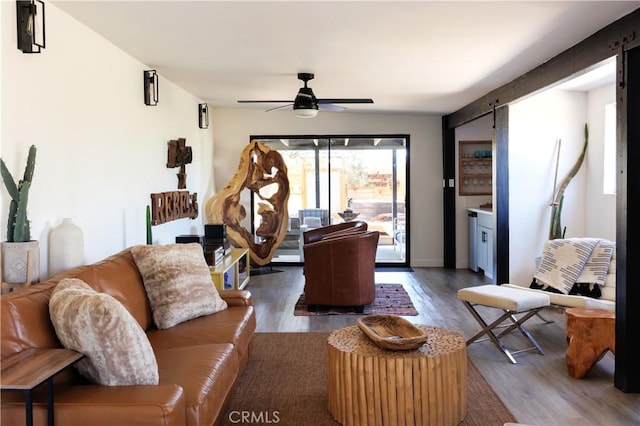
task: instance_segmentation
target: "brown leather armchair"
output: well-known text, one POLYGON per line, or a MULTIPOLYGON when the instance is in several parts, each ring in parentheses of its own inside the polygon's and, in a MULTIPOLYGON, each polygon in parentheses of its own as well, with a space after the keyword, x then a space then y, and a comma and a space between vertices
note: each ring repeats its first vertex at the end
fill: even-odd
POLYGON ((367 223, 363 221, 350 221, 326 226, 305 231, 303 235, 303 240, 304 244, 315 242, 331 235, 335 236, 339 235, 338 232, 348 233, 352 231, 357 232, 367 231, 368 227, 367 223))
POLYGON ((349 233, 344 229, 326 235, 319 240, 304 245, 305 261, 304 265, 305 281, 305 298, 310 311, 318 310, 323 306, 348 307, 354 307, 357 312, 363 312, 365 305, 372 303, 375 299, 375 259, 379 235, 378 231, 353 231, 349 233))

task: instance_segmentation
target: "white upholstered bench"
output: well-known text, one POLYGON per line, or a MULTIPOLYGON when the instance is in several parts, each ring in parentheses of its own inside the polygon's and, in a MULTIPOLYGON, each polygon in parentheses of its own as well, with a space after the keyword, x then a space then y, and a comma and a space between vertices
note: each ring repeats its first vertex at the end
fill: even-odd
POLYGON ((476 341, 485 334, 507 358, 511 362, 516 364, 513 354, 536 349, 540 354, 545 355, 541 347, 522 324, 535 315, 542 309, 550 305, 550 299, 548 295, 535 292, 529 292, 518 289, 489 284, 480 286, 464 288, 458 291, 458 297, 465 305, 473 316, 482 327, 481 331, 466 341, 468 345, 476 341), (511 351, 502 343, 501 338, 517 328, 534 346, 516 351, 511 351), (497 319, 488 324, 474 307, 478 305, 502 310, 503 314, 497 319), (512 322, 506 325, 501 324, 507 320, 512 322), (497 327, 504 328, 502 331, 496 332, 497 327), (515 314, 524 314, 519 317, 515 314))

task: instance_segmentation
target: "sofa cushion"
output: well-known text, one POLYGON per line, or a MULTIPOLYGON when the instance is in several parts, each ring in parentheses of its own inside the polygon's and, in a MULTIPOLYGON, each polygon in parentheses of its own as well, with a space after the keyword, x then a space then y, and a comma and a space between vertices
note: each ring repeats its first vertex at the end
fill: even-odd
POLYGON ((93 264, 85 270, 78 273, 74 277, 82 280, 98 292, 109 294, 121 303, 139 323, 145 331, 154 325, 147 294, 140 274, 129 248, 93 264))
POLYGON ((564 294, 569 294, 573 286, 576 282, 588 259, 591 253, 599 241, 593 238, 570 238, 568 239, 558 239, 546 241, 544 245, 541 261, 534 275, 536 284, 554 288, 564 294))
POLYGON ((48 305, 51 293, 55 285, 48 281, 44 283, 38 283, 17 291, 4 294, 0 298, 0 328, 1 332, 0 359, 10 356, 26 349, 42 347, 46 348, 62 346, 49 319, 49 310, 48 305))
POLYGON ((576 283, 596 284, 601 287, 605 285, 608 272, 613 252, 615 251, 615 243, 604 239, 598 241, 596 245, 590 254, 579 276, 576 280, 576 283))
MULTIPOLYGON (((58 376, 55 378, 55 424, 66 426, 121 426, 165 426, 174 425, 185 426, 185 400, 183 388, 176 384, 156 385, 152 387, 144 385, 134 386, 105 386, 90 384, 67 386, 57 386, 58 376)), ((0 412, 0 425, 25 425, 24 395, 16 392, 2 392, 2 408, 0 412)), ((34 425, 46 425, 46 392, 34 392, 34 425)))
POLYGON ((615 311, 615 301, 602 299, 596 299, 589 297, 577 295, 567 295, 559 293, 554 293, 539 289, 533 289, 515 284, 503 284, 499 287, 507 288, 511 288, 548 295, 551 305, 556 305, 564 307, 579 307, 599 309, 603 309, 611 311, 615 311))
POLYGON ((49 303, 50 317, 58 337, 65 347, 83 353, 86 357, 74 365, 79 372, 93 382, 110 386, 133 385, 158 385, 158 368, 155 356, 148 339, 139 324, 123 306, 113 297, 103 293, 98 293, 80 279, 66 278, 59 283, 53 291, 49 303))
POLYGON ((227 304, 220 296, 213 284, 208 266, 204 257, 202 246, 197 243, 188 244, 150 245, 140 245, 132 247, 132 254, 135 262, 142 276, 151 307, 155 324, 160 329, 165 329, 185 321, 205 315, 214 313, 227 308, 227 304))
POLYGON ((250 345, 256 326, 255 314, 253 306, 230 306, 229 308, 212 315, 203 316, 177 325, 168 329, 161 330, 153 329, 148 331, 147 336, 156 353, 161 349, 176 347, 204 345, 215 343, 229 343, 234 345, 234 349, 242 360, 246 358, 250 349, 250 345))
POLYGON ((204 345, 157 349, 156 353, 159 367, 161 385, 177 384, 184 390, 186 426, 222 424, 228 424, 221 417, 225 403, 229 398, 234 384, 240 373, 239 361, 232 344, 213 344, 204 345))

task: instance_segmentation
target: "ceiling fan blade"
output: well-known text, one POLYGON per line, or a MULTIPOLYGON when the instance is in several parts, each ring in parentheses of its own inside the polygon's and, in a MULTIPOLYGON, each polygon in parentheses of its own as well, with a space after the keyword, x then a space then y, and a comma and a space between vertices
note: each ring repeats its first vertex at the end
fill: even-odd
POLYGON ((269 108, 266 112, 282 109, 293 108, 298 116, 311 117, 316 115, 319 109, 331 111, 344 111, 346 107, 334 104, 372 104, 373 100, 369 98, 331 98, 317 99, 312 89, 306 84, 314 78, 314 74, 308 73, 298 73, 298 79, 304 81, 304 87, 300 88, 294 100, 238 100, 237 103, 259 103, 263 104, 276 103, 282 103, 287 105, 269 108))
POLYGON ((293 104, 287 104, 289 105, 285 105, 277 107, 271 108, 264 111, 267 112, 283 109, 288 108, 289 108, 293 106, 293 104))
POLYGON ((295 101, 291 100, 239 100, 236 102, 241 103, 292 103, 295 101))
POLYGON ((347 108, 342 106, 331 104, 319 104, 318 106, 319 110, 334 111, 338 112, 341 111, 346 110, 347 108))
POLYGON ((338 103, 349 104, 370 104, 374 103, 372 99, 368 98, 348 98, 344 99, 336 98, 324 98, 322 99, 317 99, 318 104, 334 104, 338 103))

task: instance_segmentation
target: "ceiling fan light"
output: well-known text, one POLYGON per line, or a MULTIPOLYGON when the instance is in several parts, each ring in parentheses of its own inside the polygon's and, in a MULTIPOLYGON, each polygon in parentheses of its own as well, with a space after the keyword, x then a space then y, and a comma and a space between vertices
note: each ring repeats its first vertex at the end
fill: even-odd
POLYGON ((293 109, 297 117, 302 118, 312 118, 316 116, 318 112, 318 106, 316 98, 311 88, 304 87, 300 89, 294 101, 293 109))
POLYGON ((295 113, 298 118, 311 118, 315 117, 318 113, 318 109, 308 108, 301 108, 299 109, 294 109, 295 113))

